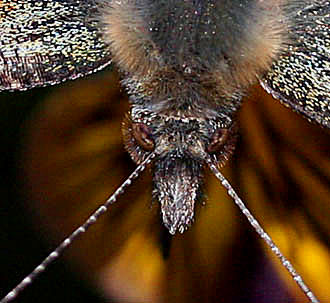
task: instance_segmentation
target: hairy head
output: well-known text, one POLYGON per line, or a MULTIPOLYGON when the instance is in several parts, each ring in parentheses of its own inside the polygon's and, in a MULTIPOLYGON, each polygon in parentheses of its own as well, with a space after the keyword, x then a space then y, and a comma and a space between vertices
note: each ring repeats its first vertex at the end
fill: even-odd
POLYGON ((233 151, 236 138, 236 126, 223 117, 218 119, 191 118, 182 118, 174 116, 166 116, 145 111, 141 112, 132 110, 131 116, 126 118, 123 124, 124 141, 126 148, 135 162, 140 164, 152 150, 156 155, 154 160, 153 191, 153 198, 161 203, 161 210, 164 223, 172 235, 177 231, 184 232, 193 221, 195 203, 202 198, 202 177, 206 157, 210 157, 215 164, 219 166, 225 163, 233 151))

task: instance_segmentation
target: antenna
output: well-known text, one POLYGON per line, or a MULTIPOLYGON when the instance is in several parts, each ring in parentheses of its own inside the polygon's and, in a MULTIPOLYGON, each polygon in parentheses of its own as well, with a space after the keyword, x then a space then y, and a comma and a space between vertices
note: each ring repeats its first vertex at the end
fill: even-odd
POLYGON ((256 231, 265 242, 269 246, 272 251, 281 262, 283 266, 287 269, 294 280, 308 298, 310 302, 315 303, 319 303, 319 301, 313 293, 307 286, 300 275, 297 272, 291 263, 281 252, 277 245, 273 241, 269 235, 264 230, 256 219, 251 213, 237 194, 232 187, 228 181, 221 173, 213 162, 209 156, 206 156, 206 161, 210 169, 214 174, 221 182, 221 183, 227 190, 228 195, 233 198, 234 202, 240 209, 242 213, 246 216, 250 223, 256 231))
POLYGON ((129 185, 131 185, 133 180, 136 179, 155 156, 155 153, 150 153, 145 159, 144 161, 139 164, 133 172, 117 189, 106 201, 103 205, 99 206, 95 212, 81 225, 56 247, 37 267, 18 284, 0 301, 0 303, 6 303, 10 302, 29 285, 52 263, 61 255, 63 251, 71 245, 73 241, 77 239, 79 235, 87 231, 87 229, 97 221, 99 217, 105 213, 110 205, 113 204, 129 185))

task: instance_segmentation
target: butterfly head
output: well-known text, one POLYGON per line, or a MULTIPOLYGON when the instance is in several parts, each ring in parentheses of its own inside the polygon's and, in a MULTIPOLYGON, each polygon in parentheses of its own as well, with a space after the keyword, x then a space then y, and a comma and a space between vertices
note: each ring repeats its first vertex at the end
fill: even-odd
POLYGON ((225 162, 233 151, 236 138, 236 126, 227 119, 208 119, 193 117, 182 117, 174 115, 165 115, 136 110, 133 106, 131 115, 126 118, 123 124, 123 130, 125 146, 134 161, 138 164, 142 162, 151 151, 157 155, 154 160, 153 179, 153 198, 160 203, 163 221, 171 234, 175 234, 176 230, 182 233, 193 223, 195 202, 202 198, 202 178, 206 155, 210 155, 214 163, 220 166, 225 162))

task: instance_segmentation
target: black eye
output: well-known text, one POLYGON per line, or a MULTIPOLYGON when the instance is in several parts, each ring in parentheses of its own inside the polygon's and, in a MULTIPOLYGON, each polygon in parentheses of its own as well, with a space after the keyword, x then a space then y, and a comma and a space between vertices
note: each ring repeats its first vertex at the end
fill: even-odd
POLYGON ((154 142, 151 137, 151 131, 149 127, 145 124, 141 123, 133 123, 132 126, 132 132, 134 137, 136 141, 142 148, 146 150, 151 151, 154 149, 154 142))
POLYGON ((229 129, 218 129, 213 135, 210 143, 207 147, 207 151, 210 153, 214 153, 219 151, 223 146, 226 142, 229 137, 230 131, 229 129))

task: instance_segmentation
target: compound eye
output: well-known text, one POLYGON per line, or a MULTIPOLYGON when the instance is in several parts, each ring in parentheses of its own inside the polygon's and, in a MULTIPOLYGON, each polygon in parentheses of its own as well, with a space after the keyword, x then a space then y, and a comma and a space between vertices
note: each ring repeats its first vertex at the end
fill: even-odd
POLYGON ((207 151, 210 153, 215 153, 219 151, 224 145, 229 137, 230 133, 231 133, 230 129, 218 129, 213 135, 210 143, 207 148, 207 151))
POLYGON ((151 137, 151 131, 149 127, 145 124, 141 123, 133 123, 132 126, 132 133, 136 141, 139 145, 139 146, 143 148, 144 150, 151 151, 153 150, 155 145, 153 140, 151 137))

